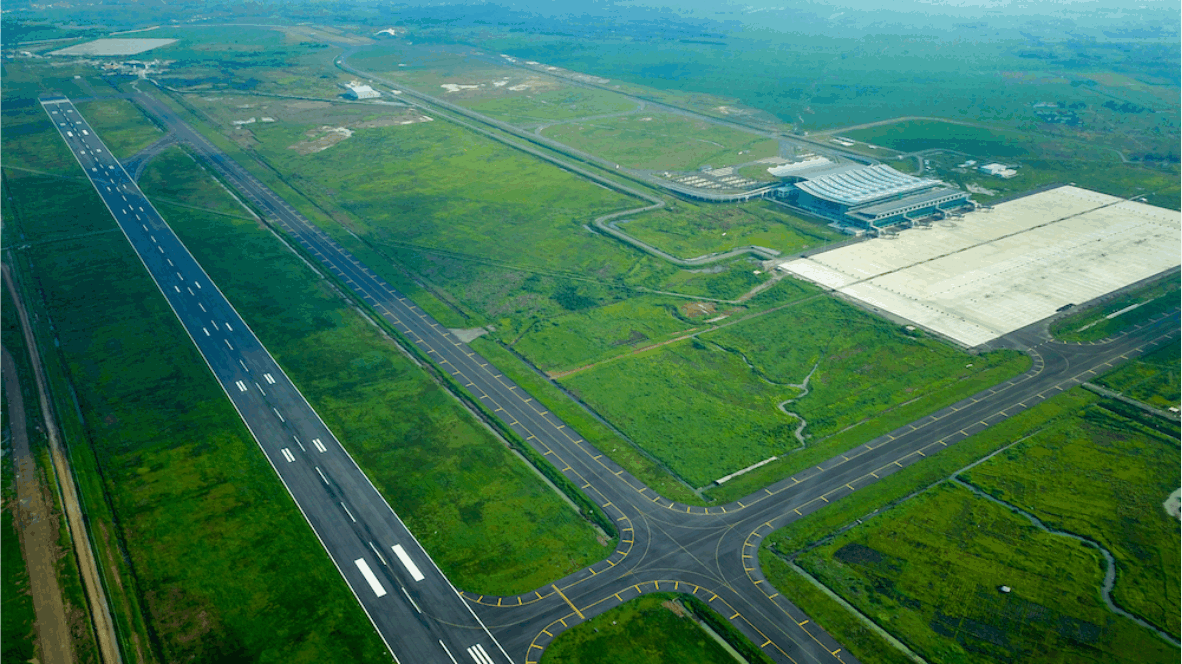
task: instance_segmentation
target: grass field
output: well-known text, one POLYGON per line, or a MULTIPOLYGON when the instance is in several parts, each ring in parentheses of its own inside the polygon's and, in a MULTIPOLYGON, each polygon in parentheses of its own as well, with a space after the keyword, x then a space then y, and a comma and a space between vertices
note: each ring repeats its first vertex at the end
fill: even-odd
POLYGON ((563 378, 562 382, 638 444, 696 487, 774 455, 786 457, 737 483, 710 492, 718 499, 730 499, 831 456, 1024 370, 1029 360, 1014 352, 1003 352, 972 356, 930 339, 914 335, 836 299, 813 298, 753 319, 662 348, 609 362, 563 378), (799 420, 778 410, 779 403, 796 398, 785 407, 805 418, 806 450, 794 453, 800 446, 794 434, 799 420), (799 387, 811 373, 805 396, 799 387))
MULTIPOLYGON (((95 539, 106 547, 100 558, 120 576, 111 602, 129 654, 134 661, 276 657, 288 660, 325 661, 380 657, 384 650, 341 579, 279 483, 121 235, 108 233, 36 246, 20 254, 24 268, 32 267, 46 300, 40 316, 49 316, 78 401, 84 429, 66 431, 95 539), (110 556, 112 543, 127 556, 122 571, 110 556), (251 607, 288 606, 283 616, 251 607), (323 638, 305 638, 314 622, 323 638), (287 572, 294 566, 304 571, 297 580, 287 572)), ((43 199, 28 207, 22 197, 37 190, 12 187, 21 224, 35 229, 63 213, 43 199), (29 207, 44 217, 32 222, 29 207)), ((106 217, 97 199, 87 208, 106 217)))
POLYGON ((638 103, 608 91, 570 87, 565 84, 558 89, 532 93, 528 90, 497 98, 465 103, 463 105, 477 112, 517 125, 530 125, 632 111, 637 109, 638 103))
POLYGON ((1163 279, 1065 317, 1052 323, 1050 330, 1055 337, 1063 341, 1076 342, 1097 341, 1116 334, 1162 313, 1182 306, 1182 288, 1176 273, 1163 279))
POLYGON ((1182 365, 1182 351, 1177 344, 1168 345, 1153 352, 1130 361, 1116 370, 1096 380, 1098 384, 1121 393, 1126 396, 1163 409, 1180 406, 1179 370, 1182 365))
POLYGON ((674 593, 655 593, 639 597, 564 632, 547 647, 541 661, 545 664, 657 664, 669 662, 691 662, 703 664, 733 664, 734 658, 695 622, 691 614, 677 602, 679 595, 674 593))
MULTIPOLYGON (((982 203, 1009 197, 1050 185, 1070 183, 1119 197, 1143 197, 1151 204, 1176 210, 1181 206, 1177 165, 1156 168, 1124 162, 1115 150, 1098 145, 1084 137, 1050 136, 1043 134, 933 120, 903 120, 873 127, 843 132, 850 137, 883 145, 904 152, 935 149, 953 151, 958 154, 930 155, 934 172, 926 173, 959 185, 975 184, 995 192, 991 194, 975 194, 982 203), (955 168, 968 157, 983 163, 994 161, 1021 166, 1017 175, 1009 180, 993 177, 970 170, 955 168)), ((909 162, 891 163, 901 167, 909 162)))
POLYGON ((678 201, 666 208, 616 222, 625 232, 674 256, 689 258, 751 245, 765 247, 789 254, 820 247, 843 238, 840 234, 818 222, 801 219, 776 206, 761 202, 724 206, 678 201))
POLYGON ((993 662, 1001 659, 1018 662, 1171 662, 1177 659, 1177 649, 1136 624, 1105 609, 1098 596, 1104 565, 1099 553, 1073 540, 1041 532, 1026 519, 955 484, 941 484, 887 513, 799 557, 802 566, 929 661, 993 662), (1014 589, 1009 595, 998 591, 1002 584, 1014 589))
POLYGON ((163 132, 154 124, 132 102, 122 99, 79 102, 76 107, 81 114, 101 138, 116 158, 123 159, 130 157, 164 136, 163 132))
MULTIPOLYGON (((335 295, 295 256, 253 220, 210 214, 162 203, 162 213, 333 430, 455 584, 478 593, 512 594, 533 589, 598 559, 607 551, 596 540, 596 532, 445 392, 335 295)), ((172 199, 186 195, 185 190, 149 189, 172 199)), ((219 193, 212 182, 206 183, 202 198, 219 193)), ((160 164, 171 173, 181 170, 185 164, 160 164)), ((189 188, 185 177, 176 180, 189 188)))
MULTIPOLYGON (((1166 497, 1180 486, 1177 424, 1162 431, 1150 427, 1154 419, 1131 409, 1123 413, 1109 409, 1104 401, 1081 409, 1072 420, 1041 430, 1012 448, 966 473, 963 478, 994 496, 1031 512, 1053 528, 1077 534, 1100 543, 1115 556, 1118 571, 1113 599, 1119 606, 1178 636, 1181 607, 1177 593, 1169 591, 1182 583, 1177 520, 1169 516, 1161 506, 1166 497)), ((1172 378, 1176 390, 1178 379, 1176 364, 1172 378)))
POLYGON ((652 170, 690 171, 709 165, 716 168, 749 162, 779 154, 779 146, 776 141, 686 116, 647 111, 640 114, 575 123, 554 125, 543 130, 543 135, 576 149, 616 162, 625 167, 652 170))
POLYGON ((683 300, 652 295, 633 297, 601 306, 551 317, 531 326, 514 345, 514 350, 529 358, 539 367, 547 370, 571 368, 627 353, 690 329, 692 325, 677 315, 677 307, 685 304, 683 300))

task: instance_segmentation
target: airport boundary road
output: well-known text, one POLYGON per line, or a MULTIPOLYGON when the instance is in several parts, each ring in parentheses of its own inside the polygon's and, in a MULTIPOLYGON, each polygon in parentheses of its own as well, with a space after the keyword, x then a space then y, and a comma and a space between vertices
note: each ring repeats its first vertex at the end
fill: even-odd
POLYGON ((479 664, 512 661, 461 597, 223 295, 68 99, 51 97, 40 102, 229 399, 389 649, 396 661, 458 663, 457 657, 479 664))

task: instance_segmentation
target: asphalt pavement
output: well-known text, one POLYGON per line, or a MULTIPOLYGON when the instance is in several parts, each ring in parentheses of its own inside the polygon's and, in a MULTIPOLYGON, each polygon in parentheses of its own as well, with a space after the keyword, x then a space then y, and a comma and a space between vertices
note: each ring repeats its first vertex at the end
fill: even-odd
POLYGON ((50 98, 40 102, 244 422, 397 661, 489 664, 512 661, 460 596, 297 389, 72 104, 66 98, 50 98))
MULTIPOLYGON (((781 662, 853 662, 857 661, 766 581, 758 567, 758 545, 768 533, 1041 402, 1179 334, 1177 311, 1104 344, 1074 345, 1051 342, 1033 328, 1012 334, 1009 341, 1030 353, 1034 361, 1031 370, 732 503, 705 507, 684 505, 662 497, 630 475, 399 292, 393 288, 236 163, 181 121, 166 105, 148 95, 137 95, 134 100, 163 122, 216 170, 219 176, 304 249, 465 389, 600 505, 619 530, 619 545, 608 558, 544 587, 519 596, 499 597, 460 593, 514 661, 536 662, 549 642, 566 629, 642 593, 669 590, 695 594, 746 635, 773 660, 781 662)), ((389 510, 373 488, 350 495, 346 504, 370 517, 389 510)), ((355 549, 367 539, 345 530, 337 536, 355 549)), ((432 602, 450 602, 441 592, 431 595, 429 613, 439 611, 432 602)), ((351 582, 366 608, 366 585, 351 582)), ((413 641, 429 653, 426 637, 413 641)), ((278 471, 282 466, 261 442, 278 471)))

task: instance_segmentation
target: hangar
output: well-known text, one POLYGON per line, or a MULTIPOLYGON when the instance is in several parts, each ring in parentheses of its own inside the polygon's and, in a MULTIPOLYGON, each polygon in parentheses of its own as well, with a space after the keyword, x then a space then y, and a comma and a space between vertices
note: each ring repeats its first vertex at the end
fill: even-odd
POLYGON ((780 269, 833 290, 875 309, 903 318, 971 348, 1048 317, 1066 305, 1083 303, 1181 265, 1182 217, 1178 212, 1071 186, 1064 186, 975 211, 922 230, 909 230, 890 239, 879 238, 779 264, 780 269))

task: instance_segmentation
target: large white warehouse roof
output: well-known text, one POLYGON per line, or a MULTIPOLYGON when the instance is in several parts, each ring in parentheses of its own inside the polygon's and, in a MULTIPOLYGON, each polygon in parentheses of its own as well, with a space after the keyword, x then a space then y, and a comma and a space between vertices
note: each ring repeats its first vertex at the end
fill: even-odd
POLYGON ((858 205, 888 197, 920 190, 940 185, 939 181, 909 176, 884 165, 876 165, 863 168, 822 176, 795 184, 801 189, 818 198, 850 206, 858 205))

